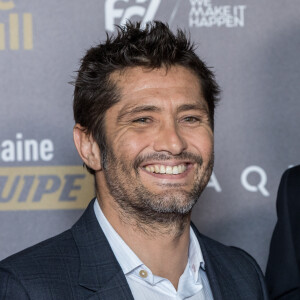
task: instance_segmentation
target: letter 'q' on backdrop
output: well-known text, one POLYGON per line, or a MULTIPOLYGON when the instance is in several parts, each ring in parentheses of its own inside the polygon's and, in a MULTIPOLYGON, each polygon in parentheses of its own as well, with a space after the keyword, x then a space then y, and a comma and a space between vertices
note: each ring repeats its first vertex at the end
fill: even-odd
POLYGON ((72 128, 74 124, 72 113, 72 99, 73 87, 69 84, 79 66, 79 60, 90 46, 104 40, 105 32, 114 33, 115 24, 123 24, 127 19, 145 22, 157 19, 168 22, 174 31, 178 27, 185 28, 198 45, 197 52, 213 69, 222 88, 222 100, 216 111, 215 140, 215 168, 207 188, 193 211, 193 220, 202 232, 224 243, 241 247, 251 253, 264 269, 266 262, 270 238, 276 219, 275 206, 276 194, 281 174, 288 167, 300 163, 299 117, 300 73, 299 47, 300 43, 300 6, 297 0, 284 1, 236 0, 144 0, 41 1, 0 0, 0 34, 1 102, 0 117, 1 121, 0 142, 0 259, 66 229, 76 221, 94 194, 93 179, 83 168, 72 141, 72 128))

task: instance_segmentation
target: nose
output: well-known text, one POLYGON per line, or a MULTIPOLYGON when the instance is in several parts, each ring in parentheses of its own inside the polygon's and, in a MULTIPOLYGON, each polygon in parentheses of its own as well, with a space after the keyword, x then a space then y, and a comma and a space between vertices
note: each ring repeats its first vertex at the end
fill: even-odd
POLYGON ((164 151, 167 152, 172 155, 177 155, 183 152, 187 148, 187 144, 185 139, 180 130, 175 122, 169 122, 171 123, 161 125, 156 135, 154 142, 154 149, 156 152, 160 152, 164 151))

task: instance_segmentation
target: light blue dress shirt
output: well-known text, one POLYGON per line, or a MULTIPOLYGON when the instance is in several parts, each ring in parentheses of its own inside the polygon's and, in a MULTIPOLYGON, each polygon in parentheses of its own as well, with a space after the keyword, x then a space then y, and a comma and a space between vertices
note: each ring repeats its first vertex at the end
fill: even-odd
POLYGON ((105 217, 101 209, 97 200, 94 202, 94 210, 98 221, 111 247, 113 252, 123 271, 135 300, 151 299, 152 300, 179 300, 183 299, 196 300, 212 300, 213 298, 210 286, 205 271, 205 265, 199 243, 191 227, 190 230, 190 241, 188 262, 184 271, 179 280, 177 291, 168 279, 154 275, 151 271, 137 256, 117 233, 105 217))

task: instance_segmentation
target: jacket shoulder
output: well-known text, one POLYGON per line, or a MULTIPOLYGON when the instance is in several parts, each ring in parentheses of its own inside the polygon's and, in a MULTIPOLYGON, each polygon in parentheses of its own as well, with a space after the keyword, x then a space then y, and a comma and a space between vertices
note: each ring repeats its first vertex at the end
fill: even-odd
POLYGON ((20 295, 20 299, 26 299, 31 298, 38 299, 42 288, 50 285, 55 282, 55 284, 63 289, 67 290, 70 285, 70 281, 75 280, 73 273, 78 275, 79 263, 78 251, 70 229, 56 236, 39 243, 13 255, 0 262, 0 297, 3 293, 16 295, 20 295))
POLYGON ((285 186, 289 186, 287 187, 292 188, 299 189, 300 167, 300 165, 289 168, 290 169, 285 170, 285 171, 282 176, 280 184, 280 187, 285 186))
POLYGON ((237 247, 227 246, 216 241, 201 234, 201 239, 211 261, 212 257, 214 262, 227 266, 234 272, 242 274, 244 274, 249 277, 251 275, 257 278, 257 276, 262 276, 262 273, 257 263, 253 257, 245 251, 237 247))
POLYGON ((268 294, 263 275, 260 268, 254 259, 248 253, 241 249, 236 247, 227 246, 203 235, 198 232, 198 236, 205 263, 210 281, 220 287, 220 295, 225 299, 268 299, 268 294))
POLYGON ((66 250, 73 250, 75 243, 71 232, 72 231, 68 230, 60 234, 51 238, 45 240, 37 244, 27 248, 21 251, 6 258, 0 262, 0 267, 5 267, 24 264, 25 265, 30 262, 37 261, 44 261, 46 264, 50 259, 58 254, 61 256, 62 254, 64 255, 66 250))
POLYGON ((200 234, 203 245, 206 249, 210 257, 214 257, 215 262, 218 257, 222 263, 231 265, 231 269, 237 268, 248 273, 252 270, 252 273, 256 273, 258 270, 261 274, 260 268, 253 257, 245 251, 237 247, 225 245, 201 234, 200 234))

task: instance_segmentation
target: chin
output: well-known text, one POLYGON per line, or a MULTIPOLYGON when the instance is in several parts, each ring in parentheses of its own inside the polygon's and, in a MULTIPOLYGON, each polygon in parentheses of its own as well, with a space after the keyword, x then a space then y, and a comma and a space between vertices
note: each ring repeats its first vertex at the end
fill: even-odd
POLYGON ((159 213, 167 213, 182 214, 186 214, 190 213, 193 207, 197 201, 199 197, 191 197, 187 192, 179 191, 171 193, 168 191, 157 196, 155 200, 154 199, 149 203, 148 203, 151 208, 155 211, 159 213))

